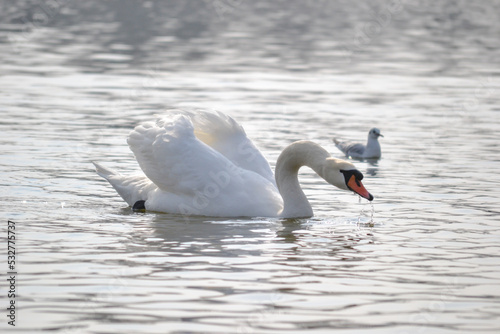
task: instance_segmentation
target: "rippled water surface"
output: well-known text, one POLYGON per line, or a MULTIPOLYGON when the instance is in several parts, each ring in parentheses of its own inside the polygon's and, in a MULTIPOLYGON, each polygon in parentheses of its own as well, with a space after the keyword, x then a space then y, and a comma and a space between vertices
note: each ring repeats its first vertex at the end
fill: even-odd
POLYGON ((500 150, 499 143, 500 117, 500 2, 434 1, 104 1, 0 1, 0 176, 0 200, 2 231, 1 331, 76 333, 492 333, 500 332, 500 150), (91 159, 130 174, 139 169, 126 143, 127 133, 136 125, 172 106, 214 108, 235 117, 273 165, 282 148, 295 140, 306 139, 320 143, 336 157, 343 157, 330 140, 334 137, 365 140, 369 127, 381 128, 383 157, 378 161, 354 161, 365 176, 364 184, 375 197, 373 206, 351 194, 333 188, 308 169, 300 170, 301 182, 316 214, 313 218, 296 220, 199 218, 156 213, 133 213, 105 181, 95 174, 91 159), (7 218, 16 222, 17 280, 17 327, 7 325, 6 254, 7 218))

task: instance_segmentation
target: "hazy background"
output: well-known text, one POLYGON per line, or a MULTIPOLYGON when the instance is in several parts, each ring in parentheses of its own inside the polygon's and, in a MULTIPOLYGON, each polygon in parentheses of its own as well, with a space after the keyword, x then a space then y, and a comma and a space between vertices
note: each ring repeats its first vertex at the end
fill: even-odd
MULTIPOLYGON (((500 127, 500 1, 270 1, 226 0, 184 1, 0 1, 0 215, 17 223, 18 283, 18 327, 24 333, 47 331, 58 333, 332 333, 492 333, 500 330, 500 238, 499 217, 500 153, 498 134, 500 127), (218 219, 153 213, 133 214, 112 187, 94 173, 91 159, 128 174, 140 169, 125 141, 130 129, 172 106, 215 108, 236 118, 273 166, 282 149, 296 139, 316 140, 336 157, 343 157, 331 142, 332 136, 363 141, 373 125, 382 129, 382 160, 353 162, 365 174, 364 185, 375 197, 373 206, 351 194, 334 189, 306 168, 299 175, 316 217, 298 220, 260 219, 218 219)), ((8 301, 2 282, 0 300, 6 308, 8 301)), ((1 271, 6 272, 6 256, 2 256, 1 271)), ((1 331, 11 329, 2 317, 1 331)), ((3 231, 0 242, 7 244, 3 231)))

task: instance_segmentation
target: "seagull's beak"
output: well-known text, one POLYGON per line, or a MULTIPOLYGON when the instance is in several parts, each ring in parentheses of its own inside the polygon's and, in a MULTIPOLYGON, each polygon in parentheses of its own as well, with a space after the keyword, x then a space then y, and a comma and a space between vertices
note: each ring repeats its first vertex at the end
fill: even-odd
POLYGON ((378 136, 383 137, 385 137, 383 135, 379 133, 378 136))
POLYGON ((352 175, 349 180, 347 184, 348 188, 362 197, 370 201, 372 201, 374 198, 365 188, 361 182, 362 181, 357 180, 354 175, 352 175))

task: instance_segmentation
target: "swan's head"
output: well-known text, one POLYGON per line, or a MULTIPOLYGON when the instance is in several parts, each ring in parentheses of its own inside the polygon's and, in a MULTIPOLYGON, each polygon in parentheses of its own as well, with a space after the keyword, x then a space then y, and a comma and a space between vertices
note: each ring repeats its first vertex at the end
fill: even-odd
POLYGON ((368 138, 378 139, 378 137, 383 137, 383 135, 381 134, 379 129, 377 128, 372 128, 369 132, 368 136, 370 137, 368 138))
POLYGON ((346 161, 333 158, 328 158, 323 169, 323 175, 325 180, 331 184, 343 190, 350 190, 356 193, 360 196, 372 202, 374 198, 365 188, 361 182, 363 175, 360 171, 356 169, 354 165, 346 161))

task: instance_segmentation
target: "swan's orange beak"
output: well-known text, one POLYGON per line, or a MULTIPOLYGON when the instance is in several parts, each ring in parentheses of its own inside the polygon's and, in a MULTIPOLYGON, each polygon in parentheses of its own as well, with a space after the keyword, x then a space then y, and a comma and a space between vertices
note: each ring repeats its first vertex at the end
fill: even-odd
POLYGON ((362 197, 370 201, 372 201, 374 198, 365 188, 361 182, 362 181, 357 180, 355 176, 353 175, 352 175, 349 180, 347 184, 348 188, 362 197))

